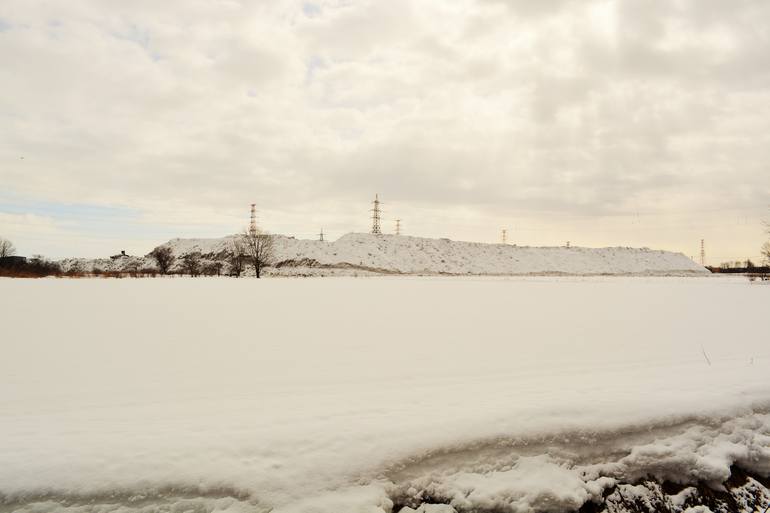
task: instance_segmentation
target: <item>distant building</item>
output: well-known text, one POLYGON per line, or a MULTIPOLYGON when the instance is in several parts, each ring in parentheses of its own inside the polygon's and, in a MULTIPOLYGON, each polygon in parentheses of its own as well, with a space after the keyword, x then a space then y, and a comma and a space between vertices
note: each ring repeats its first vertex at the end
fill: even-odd
POLYGON ((0 268, 13 268, 25 264, 27 260, 26 257, 20 256, 8 256, 4 257, 0 257, 0 268))
POLYGON ((113 260, 115 260, 123 258, 127 258, 130 257, 126 254, 125 250, 121 250, 121 253, 110 257, 113 260))

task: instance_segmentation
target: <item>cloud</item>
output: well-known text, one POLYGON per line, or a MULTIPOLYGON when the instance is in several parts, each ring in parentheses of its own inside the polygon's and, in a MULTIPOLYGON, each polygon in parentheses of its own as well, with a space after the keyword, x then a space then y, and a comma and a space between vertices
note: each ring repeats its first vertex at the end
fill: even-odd
MULTIPOLYGON (((219 223, 242 218, 250 202, 257 202, 272 230, 312 235, 322 222, 340 230, 365 229, 367 202, 374 192, 420 219, 407 224, 424 234, 483 240, 482 230, 526 216, 539 223, 544 215, 587 216, 682 215, 685 211, 708 237, 708 224, 698 221, 698 212, 721 208, 758 216, 768 204, 770 177, 765 165, 770 155, 770 44, 761 22, 770 16, 770 5, 760 0, 655 2, 535 1, 386 2, 334 0, 253 3, 236 1, 136 2, 77 0, 43 7, 36 1, 9 0, 0 22, 0 158, 3 187, 19 196, 37 200, 136 208, 153 220, 173 226, 176 211, 203 225, 215 211, 219 223), (453 217, 454 232, 434 214, 442 209, 453 217)), ((637 242, 596 237, 591 232, 578 234, 592 244, 637 242)), ((723 242, 748 252, 754 240, 727 240, 723 242)), ((651 238, 640 241, 651 246, 664 242, 651 238)))

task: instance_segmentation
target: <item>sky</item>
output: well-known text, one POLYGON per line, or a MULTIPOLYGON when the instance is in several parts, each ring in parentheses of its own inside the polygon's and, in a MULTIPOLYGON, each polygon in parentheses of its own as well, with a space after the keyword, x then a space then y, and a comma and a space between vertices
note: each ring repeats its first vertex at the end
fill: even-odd
POLYGON ((504 228, 510 243, 532 245, 633 246, 679 251, 697 258, 701 239, 705 239, 706 263, 759 258, 764 220, 770 217, 770 2, 763 0, 455 0, 321 1, 151 0, 3 0, 0 15, 0 234, 14 242, 20 254, 102 257, 121 251, 142 255, 171 237, 216 237, 240 231, 248 224, 249 205, 255 202, 264 230, 314 239, 322 228, 328 238, 370 230, 369 209, 376 193, 383 202, 383 231, 391 233, 400 218, 403 234, 497 243, 504 228))

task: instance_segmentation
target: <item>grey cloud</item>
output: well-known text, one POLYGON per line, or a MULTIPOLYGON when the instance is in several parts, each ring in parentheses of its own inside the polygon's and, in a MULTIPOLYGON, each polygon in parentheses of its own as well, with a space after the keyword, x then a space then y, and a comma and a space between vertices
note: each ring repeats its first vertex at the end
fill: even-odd
POLYGON ((302 2, 137 2, 77 0, 41 11, 31 1, 11 0, 0 33, 0 61, 5 63, 0 88, 0 169, 4 187, 27 197, 133 206, 150 210, 168 200, 203 216, 212 209, 230 214, 255 200, 281 229, 303 233, 301 212, 323 207, 326 224, 358 226, 359 205, 377 191, 404 209, 421 207, 499 218, 523 212, 561 212, 564 216, 623 214, 640 209, 699 208, 712 201, 727 208, 763 208, 770 185, 767 169, 770 110, 770 39, 764 26, 770 7, 763 1, 614 2, 594 1, 341 2, 320 0, 309 18, 302 2))
POLYGON ((510 12, 518 16, 526 18, 551 17, 560 13, 576 0, 542 0, 538 1, 526 0, 481 0, 480 3, 503 7, 510 12))
POLYGON ((314 18, 300 25, 300 31, 306 37, 313 52, 341 61, 367 57, 370 53, 380 48, 403 45, 411 36, 412 31, 419 29, 415 24, 411 2, 399 0, 384 2, 365 0, 356 4, 345 5, 323 11, 326 16, 314 18))

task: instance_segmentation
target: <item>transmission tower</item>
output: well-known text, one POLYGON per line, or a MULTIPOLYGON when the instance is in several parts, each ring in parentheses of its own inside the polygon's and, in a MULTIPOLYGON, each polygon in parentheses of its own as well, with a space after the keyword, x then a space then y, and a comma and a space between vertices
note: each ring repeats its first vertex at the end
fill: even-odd
POLYGON ((322 227, 321 230, 319 234, 319 240, 323 242, 324 240, 324 235, 322 227))
POLYGON ((252 236, 256 235, 257 231, 256 216, 256 204, 251 204, 250 223, 249 231, 252 236))
POLYGON ((396 221, 395 233, 396 235, 400 235, 401 231, 401 221, 402 220, 398 219, 396 221))
POLYGON ((377 235, 381 234, 381 217, 380 202, 377 193, 373 202, 372 217, 372 228, 371 233, 377 235))
POLYGON ((700 244, 700 261, 701 265, 705 266, 705 250, 704 239, 701 239, 700 244))
POLYGON ((507 231, 506 229, 502 229, 501 236, 501 244, 507 244, 507 231))

